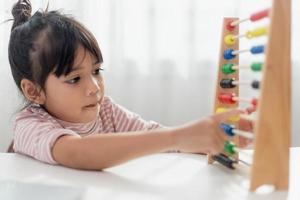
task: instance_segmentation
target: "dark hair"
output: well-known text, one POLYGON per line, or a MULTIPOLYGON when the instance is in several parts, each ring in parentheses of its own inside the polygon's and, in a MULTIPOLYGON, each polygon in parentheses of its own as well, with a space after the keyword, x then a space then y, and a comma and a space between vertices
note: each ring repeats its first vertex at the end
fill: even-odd
POLYGON ((31 4, 29 0, 20 0, 12 7, 12 13, 14 20, 11 32, 8 51, 10 66, 14 80, 21 92, 22 92, 20 84, 22 79, 27 79, 39 85, 43 89, 47 78, 50 73, 54 73, 59 78, 62 74, 66 75, 71 72, 74 62, 76 51, 79 45, 81 45, 96 58, 97 63, 102 63, 103 61, 102 55, 100 49, 96 40, 92 33, 86 29, 83 25, 71 17, 60 13, 59 11, 48 11, 48 8, 44 11, 38 11, 31 17, 31 4))

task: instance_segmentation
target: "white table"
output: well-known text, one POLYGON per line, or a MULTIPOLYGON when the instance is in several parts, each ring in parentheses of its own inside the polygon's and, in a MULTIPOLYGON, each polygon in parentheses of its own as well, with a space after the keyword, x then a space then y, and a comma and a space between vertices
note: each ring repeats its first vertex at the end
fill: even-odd
POLYGON ((104 200, 147 199, 159 200, 164 199, 181 200, 220 199, 224 200, 243 199, 270 199, 274 200, 279 199, 300 199, 300 148, 291 148, 290 179, 290 188, 288 192, 275 192, 267 194, 253 194, 248 191, 249 182, 248 175, 249 170, 245 165, 235 170, 229 170, 218 164, 211 165, 207 165, 205 156, 200 155, 173 153, 158 154, 137 159, 121 165, 102 171, 88 171, 76 170, 63 167, 44 164, 22 155, 3 153, 0 154, 0 185, 10 184, 7 188, 11 190, 18 188, 12 185, 22 183, 21 188, 26 191, 30 189, 34 194, 41 195, 48 193, 59 195, 63 199, 85 199, 83 200, 95 199, 104 200), (62 197, 63 193, 69 193, 81 198, 70 197, 72 198, 62 197), (39 185, 48 187, 39 188, 39 185), (57 186, 62 186, 60 191, 57 186), (48 186, 55 186, 54 189, 48 186))

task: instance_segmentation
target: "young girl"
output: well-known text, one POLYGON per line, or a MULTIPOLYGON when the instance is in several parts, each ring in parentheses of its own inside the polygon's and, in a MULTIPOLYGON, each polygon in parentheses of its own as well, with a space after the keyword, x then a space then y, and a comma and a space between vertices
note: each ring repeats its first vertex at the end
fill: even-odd
POLYGON ((59 164, 69 167, 83 169, 102 169, 116 165, 141 156, 174 150, 193 153, 210 153, 215 154, 222 151, 224 142, 226 138, 217 125, 232 116, 240 114, 241 110, 232 110, 228 112, 212 116, 174 128, 164 128, 159 124, 152 121, 148 122, 117 104, 109 97, 105 95, 104 82, 101 73, 103 59, 95 37, 79 22, 56 11, 38 11, 31 17, 31 3, 27 0, 19 0, 13 7, 12 12, 14 19, 9 44, 9 60, 13 77, 17 86, 28 101, 28 105, 16 117, 14 128, 14 148, 15 152, 27 155, 46 163, 53 164, 59 164))

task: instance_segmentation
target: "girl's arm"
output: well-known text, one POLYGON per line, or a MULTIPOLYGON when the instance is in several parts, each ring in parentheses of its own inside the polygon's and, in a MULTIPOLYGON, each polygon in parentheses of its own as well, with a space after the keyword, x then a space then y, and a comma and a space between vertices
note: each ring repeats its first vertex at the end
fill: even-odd
POLYGON ((230 117, 241 113, 242 112, 236 109, 227 112, 205 118, 176 128, 168 129, 161 129, 150 131, 146 131, 104 134, 97 134, 84 137, 76 136, 63 136, 58 139, 54 145, 52 151, 52 156, 58 163, 68 167, 83 169, 95 169, 100 170, 120 164, 135 158, 152 154, 176 149, 185 152, 204 153, 202 152, 215 154, 222 151, 224 142, 226 138, 225 134, 221 130, 218 126, 220 122, 224 121, 230 117))
POLYGON ((63 136, 57 140, 53 148, 52 153, 55 160, 59 163, 68 167, 84 169, 93 169, 100 170, 117 165, 132 159, 151 154, 170 150, 174 149, 174 136, 173 131, 160 129, 151 131, 130 132, 105 134, 95 134, 84 137, 76 136, 63 136))

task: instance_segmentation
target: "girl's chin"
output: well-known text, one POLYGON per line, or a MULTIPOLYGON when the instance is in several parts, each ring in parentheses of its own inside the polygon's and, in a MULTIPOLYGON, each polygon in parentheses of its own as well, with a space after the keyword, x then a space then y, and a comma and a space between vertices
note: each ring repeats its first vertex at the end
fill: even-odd
POLYGON ((88 122, 93 121, 99 114, 100 109, 100 105, 96 104, 98 105, 92 107, 86 108, 83 109, 82 117, 85 118, 83 121, 88 122))

